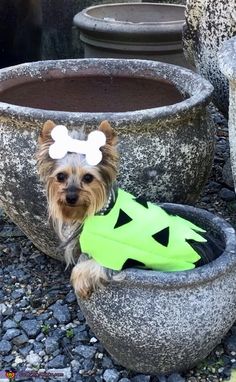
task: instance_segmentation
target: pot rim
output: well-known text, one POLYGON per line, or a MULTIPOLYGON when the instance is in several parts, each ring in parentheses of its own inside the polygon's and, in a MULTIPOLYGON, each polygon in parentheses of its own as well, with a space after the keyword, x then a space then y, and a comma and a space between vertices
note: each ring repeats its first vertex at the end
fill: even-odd
POLYGON ((185 9, 185 5, 176 4, 150 3, 146 2, 142 3, 127 3, 103 4, 97 5, 86 8, 74 16, 73 21, 74 25, 84 32, 93 36, 102 35, 104 39, 116 36, 118 40, 123 40, 127 37, 135 41, 139 38, 144 39, 157 38, 155 39, 167 41, 167 35, 175 41, 181 39, 182 29, 185 23, 184 11, 183 14, 183 18, 171 21, 150 21, 135 23, 130 21, 114 20, 108 20, 89 14, 90 10, 105 8, 129 7, 137 7, 141 8, 150 7, 157 9, 161 7, 166 9, 173 8, 185 9))
POLYGON ((222 218, 206 210, 187 205, 176 204, 172 203, 163 203, 160 205, 171 209, 171 212, 176 212, 180 214, 184 212, 188 212, 195 215, 197 214, 200 219, 213 222, 214 226, 218 228, 219 232, 222 234, 225 241, 225 248, 223 253, 213 261, 205 265, 191 270, 176 272, 166 272, 147 270, 136 269, 132 268, 121 271, 118 276, 117 280, 114 278, 111 283, 115 285, 120 285, 129 287, 141 285, 146 287, 164 289, 178 289, 206 284, 213 281, 213 280, 233 271, 236 266, 236 233, 234 228, 222 218))
POLYGON ((236 35, 228 40, 225 41, 221 47, 218 54, 218 60, 220 68, 220 69, 225 76, 230 80, 236 81, 236 35))
POLYGON ((0 70, 0 91, 3 90, 4 82, 16 77, 23 78, 28 75, 28 81, 32 81, 47 77, 48 79, 63 78, 66 72, 68 77, 75 76, 80 70, 84 70, 88 76, 92 68, 92 75, 98 75, 110 76, 115 74, 119 76, 125 76, 129 75, 137 78, 157 78, 164 79, 176 86, 178 90, 188 93, 189 97, 180 102, 171 105, 147 109, 142 109, 134 111, 120 112, 76 112, 58 111, 19 106, 12 104, 0 102, 0 111, 3 116, 12 116, 16 118, 23 118, 30 121, 36 118, 42 122, 49 118, 55 121, 66 121, 68 125, 71 124, 91 121, 98 123, 102 120, 106 119, 119 125, 128 120, 132 122, 136 123, 155 118, 163 119, 167 117, 169 118, 178 114, 187 114, 194 108, 201 108, 209 103, 213 90, 213 86, 206 80, 196 73, 186 68, 156 61, 146 60, 120 59, 107 58, 103 59, 77 59, 55 60, 32 62, 9 67, 0 70), (184 79, 179 84, 179 77, 184 79))

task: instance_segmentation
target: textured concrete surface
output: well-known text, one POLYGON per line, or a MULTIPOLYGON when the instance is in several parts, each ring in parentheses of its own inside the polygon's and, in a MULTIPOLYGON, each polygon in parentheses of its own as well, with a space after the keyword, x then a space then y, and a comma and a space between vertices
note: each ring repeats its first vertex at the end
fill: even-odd
POLYGON ((228 125, 229 129, 230 159, 234 183, 234 187, 236 188, 236 128, 235 130, 236 124, 236 37, 233 37, 224 43, 219 52, 219 56, 218 57, 219 61, 219 65, 222 72, 229 81, 229 121, 228 125))
POLYGON ((228 81, 222 74, 219 68, 217 54, 224 41, 236 34, 236 16, 235 12, 236 4, 235 0, 230 1, 226 0, 187 0, 186 5, 186 27, 183 36, 184 47, 187 58, 196 65, 197 71, 211 82, 215 89, 213 99, 217 107, 227 116, 228 112, 228 81))
POLYGON ((121 155, 119 185, 138 196, 142 195, 151 201, 163 201, 192 203, 198 197, 211 168, 214 149, 214 130, 206 109, 212 90, 212 86, 196 74, 186 69, 156 62, 149 61, 95 60, 71 60, 42 62, 4 69, 0 73, 1 87, 6 86, 8 80, 18 79, 59 78, 69 75, 87 74, 113 76, 123 75, 127 76, 153 78, 159 77, 171 81, 182 94, 189 97, 181 102, 167 106, 129 112, 83 113, 43 110, 12 105, 0 102, 0 200, 4 208, 11 218, 42 251, 54 257, 58 257, 55 251, 55 238, 47 223, 46 200, 36 172, 35 154, 37 138, 44 122, 49 118, 58 124, 65 124, 70 129, 83 129, 88 132, 96 128, 103 119, 108 119, 117 131, 120 139, 119 150, 121 155))
POLYGON ((235 230, 222 219, 205 211, 186 206, 166 205, 169 211, 189 219, 213 233, 225 244, 225 249, 221 256, 209 264, 191 271, 167 273, 129 269, 120 273, 121 281, 114 281, 102 291, 94 293, 90 299, 79 303, 86 318, 93 331, 111 355, 122 365, 129 369, 150 374, 161 374, 188 369, 206 357, 214 347, 218 344, 236 319, 236 287, 235 283, 236 263, 235 249, 236 245, 235 230))

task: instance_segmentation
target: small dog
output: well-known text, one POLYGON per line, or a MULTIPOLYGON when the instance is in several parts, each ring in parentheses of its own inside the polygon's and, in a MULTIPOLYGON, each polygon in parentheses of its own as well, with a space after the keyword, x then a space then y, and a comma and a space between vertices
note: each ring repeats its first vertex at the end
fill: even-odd
MULTIPOLYGON (((53 223, 54 228, 60 239, 65 243, 65 258, 68 265, 74 262, 75 252, 80 250, 77 244, 77 237, 81 225, 88 216, 93 215, 102 210, 108 208, 115 198, 115 182, 117 174, 118 163, 117 142, 117 134, 107 121, 103 121, 99 126, 98 130, 104 133, 106 138, 106 144, 101 148, 102 156, 102 160, 97 166, 88 165, 83 155, 74 153, 68 154, 61 159, 55 160, 49 157, 49 151, 50 147, 54 142, 51 133, 56 125, 51 121, 47 121, 44 125, 38 140, 39 146, 37 153, 38 170, 42 181, 45 185, 47 194, 49 216, 53 223), (69 235, 67 228, 69 228, 69 235)), ((112 272, 99 265, 95 260, 91 259, 79 263, 73 268, 71 279, 76 294, 83 298, 87 298, 94 290, 103 286, 109 281, 112 272)), ((70 134, 73 139, 84 140, 86 136, 84 132, 74 131, 70 134)))
POLYGON ((74 262, 76 252, 80 252, 78 240, 79 235, 81 247, 89 254, 93 253, 93 257, 79 262, 72 270, 71 281, 77 295, 81 298, 88 298, 93 291, 106 285, 111 278, 120 278, 116 273, 124 267, 136 265, 158 270, 167 271, 187 270, 210 262, 221 253, 223 249, 216 239, 211 237, 203 230, 192 223, 180 217, 169 214, 163 207, 159 207, 118 189, 115 183, 118 169, 117 134, 107 121, 103 121, 95 132, 90 133, 87 140, 84 132, 74 131, 69 133, 65 126, 57 126, 51 121, 47 121, 44 125, 39 138, 39 146, 37 154, 38 171, 41 179, 45 185, 47 194, 49 215, 56 231, 65 246, 65 258, 68 265, 74 262), (134 246, 128 248, 129 257, 125 263, 124 239, 129 241, 131 236, 134 246), (115 229, 123 225, 128 224, 123 231, 115 229), (129 216, 120 207, 125 207, 125 211, 131 211, 129 216), (158 255, 157 267, 154 261, 158 255), (115 257, 114 267, 110 265, 115 257), (106 242, 106 233, 110 233, 106 242), (150 249, 148 257, 146 248, 150 249), (145 231, 150 232, 145 237, 145 231))

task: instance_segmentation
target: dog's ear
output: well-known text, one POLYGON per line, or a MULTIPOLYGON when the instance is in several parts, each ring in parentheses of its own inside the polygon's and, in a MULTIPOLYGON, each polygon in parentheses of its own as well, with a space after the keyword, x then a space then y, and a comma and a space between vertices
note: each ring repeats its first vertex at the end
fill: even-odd
POLYGON ((51 132, 56 125, 53 121, 49 120, 47 120, 44 124, 39 136, 38 141, 38 142, 40 145, 48 141, 52 140, 51 136, 51 132))
POLYGON ((112 146, 114 146, 116 145, 118 140, 116 131, 113 129, 107 120, 103 120, 98 128, 98 130, 102 131, 105 134, 106 138, 106 143, 112 146))

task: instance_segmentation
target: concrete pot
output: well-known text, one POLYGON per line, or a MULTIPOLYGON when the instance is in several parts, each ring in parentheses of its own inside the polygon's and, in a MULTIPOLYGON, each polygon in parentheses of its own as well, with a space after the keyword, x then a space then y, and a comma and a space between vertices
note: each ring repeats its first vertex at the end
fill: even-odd
POLYGON ((186 27, 183 35, 184 49, 187 57, 192 64, 194 63, 199 73, 210 81, 214 87, 213 100, 217 107, 227 116, 228 112, 228 82, 221 72, 218 63, 217 54, 224 41, 236 34, 236 18, 235 14, 236 0, 187 0, 186 5, 186 27))
POLYGON ((234 184, 234 188, 236 189, 236 129, 235 131, 236 123, 236 37, 233 37, 224 43, 219 52, 219 56, 218 57, 219 61, 219 65, 222 72, 229 81, 229 120, 228 124, 229 132, 230 156, 231 165, 234 184))
POLYGON ((166 209, 172 213, 182 216, 205 228, 209 232, 215 235, 225 246, 224 252, 216 259, 208 264, 190 271, 168 273, 133 269, 121 271, 122 281, 112 281, 104 290, 93 293, 91 299, 79 301, 80 306, 90 327, 111 355, 118 363, 127 368, 138 372, 150 374, 164 374, 189 369, 205 358, 221 340, 233 324, 236 317, 236 258, 235 254, 236 238, 234 229, 222 219, 206 211, 187 206, 180 205, 166 204, 166 209))
POLYGON ((184 23, 184 13, 185 7, 181 5, 141 3, 119 3, 115 4, 110 4, 93 6, 83 10, 74 17, 74 24, 80 29, 80 39, 84 44, 85 58, 95 57, 126 58, 133 58, 150 59, 180 65, 186 66, 187 64, 183 54, 182 41, 182 31, 184 23))
POLYGON ((214 130, 209 117, 207 107, 212 91, 212 86, 196 74, 186 69, 153 61, 95 59, 91 60, 72 60, 39 62, 3 69, 0 74, 0 200, 9 216, 43 252, 55 257, 59 257, 55 252, 55 241, 52 231, 47 224, 46 201, 36 173, 35 155, 37 138, 44 122, 49 118, 59 124, 65 124, 70 129, 84 129, 88 132, 96 128, 102 120, 108 119, 118 132, 120 143, 120 167, 119 186, 138 195, 142 195, 152 201, 168 201, 192 203, 198 197, 211 168, 214 150, 214 130))

